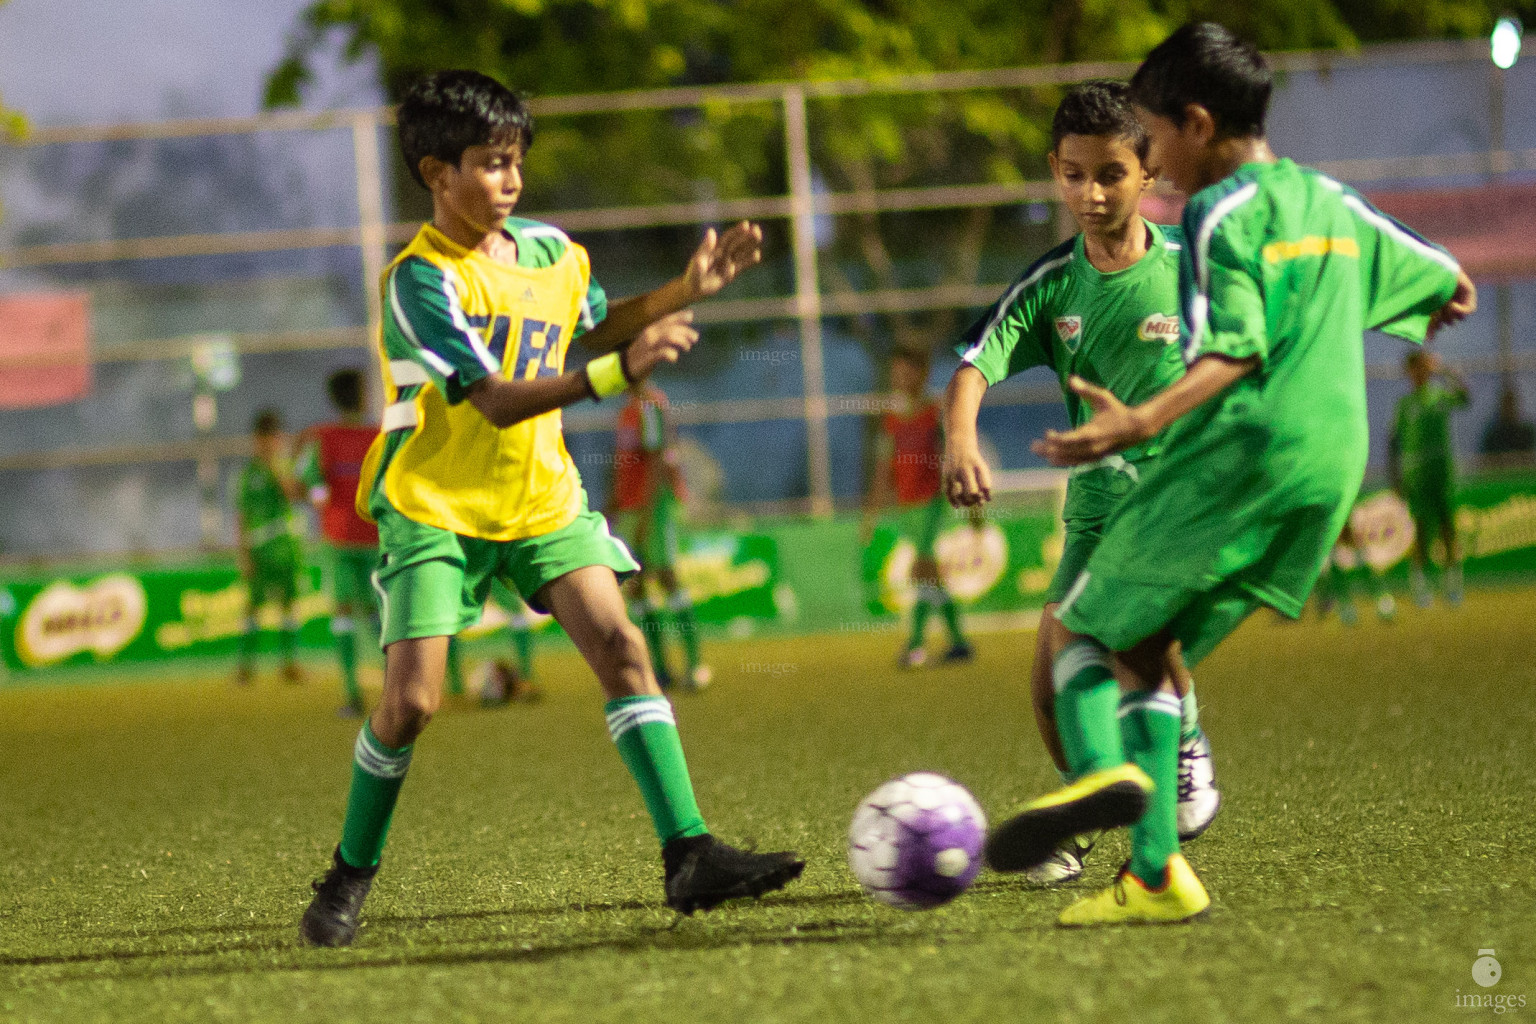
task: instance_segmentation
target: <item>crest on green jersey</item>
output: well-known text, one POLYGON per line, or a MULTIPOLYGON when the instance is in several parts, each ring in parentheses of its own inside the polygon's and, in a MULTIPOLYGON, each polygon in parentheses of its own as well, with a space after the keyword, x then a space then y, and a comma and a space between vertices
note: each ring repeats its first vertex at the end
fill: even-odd
POLYGON ((1167 344, 1177 341, 1180 332, 1179 317, 1155 313, 1148 316, 1140 325, 1137 332, 1139 340, 1167 344))
POLYGON ((1083 317, 1074 315, 1055 318, 1054 323, 1055 329, 1062 342, 1070 352, 1075 352, 1082 339, 1083 327, 1083 317))

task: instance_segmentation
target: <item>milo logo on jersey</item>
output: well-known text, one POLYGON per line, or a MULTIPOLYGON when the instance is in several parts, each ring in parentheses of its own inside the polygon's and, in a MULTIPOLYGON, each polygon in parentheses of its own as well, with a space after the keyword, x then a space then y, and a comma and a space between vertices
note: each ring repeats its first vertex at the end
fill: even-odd
POLYGON ((1138 338, 1143 341, 1170 344, 1178 339, 1180 331, 1179 317, 1153 313, 1140 323, 1137 333, 1138 338))

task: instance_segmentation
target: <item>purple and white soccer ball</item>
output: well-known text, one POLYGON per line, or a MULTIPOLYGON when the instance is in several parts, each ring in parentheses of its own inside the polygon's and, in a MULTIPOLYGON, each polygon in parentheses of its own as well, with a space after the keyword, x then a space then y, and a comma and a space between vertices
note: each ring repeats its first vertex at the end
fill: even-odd
POLYGON ((916 772, 892 780, 879 787, 858 806, 849 831, 849 866, 869 897, 902 909, 929 909, 952 900, 970 886, 980 870, 986 830, 986 816, 972 795, 960 784, 938 773, 916 772))

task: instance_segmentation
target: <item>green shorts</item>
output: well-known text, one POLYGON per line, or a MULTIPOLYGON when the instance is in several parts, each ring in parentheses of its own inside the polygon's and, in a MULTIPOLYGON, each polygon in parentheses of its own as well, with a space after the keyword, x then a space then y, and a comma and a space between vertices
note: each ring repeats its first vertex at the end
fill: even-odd
POLYGON ((374 608, 376 597, 372 585, 372 575, 378 563, 378 549, 371 546, 347 546, 326 544, 330 586, 334 603, 340 607, 350 607, 360 611, 374 608))
POLYGON ((588 509, 583 491, 581 511, 569 525, 540 536, 511 541, 493 541, 457 535, 451 531, 414 522, 387 505, 378 517, 381 541, 380 564, 374 575, 374 588, 381 600, 382 646, 403 639, 456 634, 479 620, 494 579, 500 578, 537 612, 548 612, 537 596, 545 585, 577 569, 595 565, 609 566, 622 581, 640 569, 624 543, 610 535, 604 516, 588 509))
POLYGON ((1090 524, 1068 523, 1061 559, 1045 593, 1045 604, 1060 603, 1087 564, 1090 557, 1103 537, 1103 521, 1090 524))
POLYGON ((663 490, 647 507, 622 511, 616 516, 615 525, 617 533, 627 542, 644 569, 650 570, 675 567, 680 551, 679 528, 681 504, 671 492, 663 490))
POLYGON ((297 538, 278 537, 252 550, 250 555, 251 569, 246 579, 252 607, 256 607, 274 601, 284 605, 291 604, 298 595, 300 578, 303 571, 303 559, 297 538))
POLYGON ((1239 581, 1227 580, 1206 591, 1187 590, 1173 586, 1138 583, 1080 572, 1058 608, 1057 616, 1072 632, 1089 635, 1114 651, 1127 650, 1145 638, 1166 629, 1181 645, 1186 666, 1193 667, 1265 602, 1239 581))
POLYGON ((1139 465, 1121 462, 1096 464, 1073 471, 1069 479, 1063 513, 1066 533, 1062 557, 1045 594, 1045 603, 1060 603, 1103 538, 1105 524, 1115 509, 1133 489, 1139 476, 1139 465))

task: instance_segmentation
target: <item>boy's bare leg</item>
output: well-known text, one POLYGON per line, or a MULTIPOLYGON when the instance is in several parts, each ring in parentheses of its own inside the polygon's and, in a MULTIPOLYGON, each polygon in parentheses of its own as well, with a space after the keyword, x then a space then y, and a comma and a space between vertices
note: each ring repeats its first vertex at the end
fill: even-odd
POLYGON ((385 647, 385 673, 383 697, 368 721, 373 735, 387 746, 397 748, 411 745, 425 728, 441 705, 449 636, 397 640, 385 647))
POLYGON ((688 915, 732 898, 759 895, 780 888, 802 872, 804 864, 794 853, 755 854, 736 850, 711 837, 698 809, 670 703, 662 694, 649 665, 644 638, 628 617, 614 572, 604 565, 575 569, 541 588, 536 601, 549 609, 595 672, 606 699, 605 712, 611 737, 640 790, 662 848, 667 904, 688 915))
POLYGON ((1057 770, 1065 781, 1070 774, 1058 731, 1055 710, 1055 692, 1052 679, 1052 669, 1056 656, 1064 644, 1062 638, 1071 636, 1054 615, 1060 604, 1053 602, 1044 605, 1037 633, 1037 640, 1031 671, 1030 686, 1033 709, 1040 737, 1057 770))

